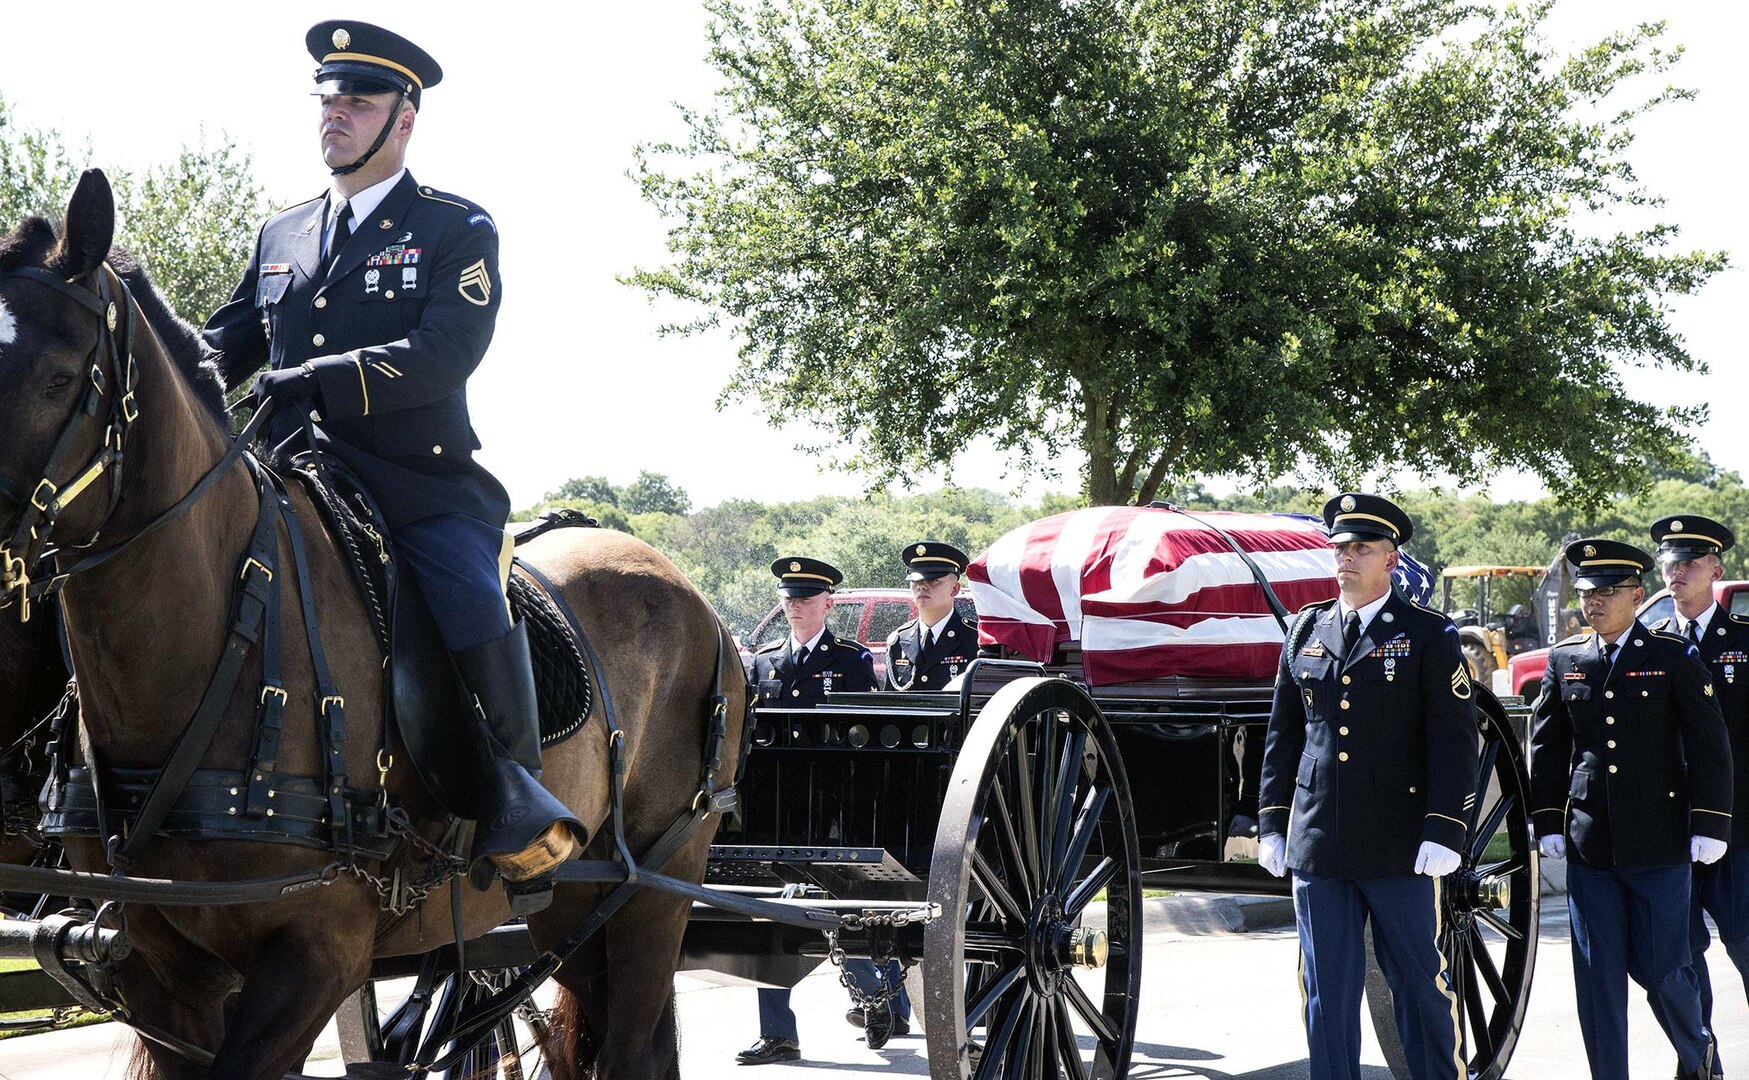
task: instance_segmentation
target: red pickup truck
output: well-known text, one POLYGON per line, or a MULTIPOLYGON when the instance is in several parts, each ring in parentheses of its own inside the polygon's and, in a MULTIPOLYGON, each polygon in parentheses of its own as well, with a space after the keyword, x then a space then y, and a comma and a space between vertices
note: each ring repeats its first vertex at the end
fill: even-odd
MULTIPOLYGON (((1518 695, 1530 701, 1539 693, 1540 682, 1547 666, 1548 648, 1541 648, 1512 656, 1505 671, 1495 673, 1495 693, 1503 692, 1498 682, 1503 676, 1508 680, 1504 692, 1518 695)), ((1722 580, 1714 584, 1714 598, 1721 607, 1733 614, 1749 615, 1749 581, 1722 580)), ((1674 601, 1667 589, 1659 589, 1644 602, 1638 612, 1639 620, 1647 626, 1674 615, 1674 601)))
MULTIPOLYGON (((834 601, 826 623, 837 639, 859 642, 867 646, 874 657, 876 680, 883 679, 886 666, 886 638, 893 630, 916 616, 916 609, 908 589, 882 588, 855 588, 840 590, 834 594, 834 601)), ((744 666, 751 671, 752 653, 761 646, 787 634, 789 627, 780 605, 775 605, 740 647, 744 666)), ((978 618, 969 593, 961 592, 954 605, 961 616, 975 624, 978 618)))

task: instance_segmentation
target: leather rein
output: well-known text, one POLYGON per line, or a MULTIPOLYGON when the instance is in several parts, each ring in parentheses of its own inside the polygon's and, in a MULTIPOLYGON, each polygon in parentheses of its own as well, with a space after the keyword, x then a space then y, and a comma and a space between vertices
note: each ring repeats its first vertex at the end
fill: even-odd
POLYGON ((19 515, 0 539, 0 610, 18 603, 21 621, 29 622, 32 602, 47 598, 73 576, 96 567, 188 511, 238 461, 273 408, 270 402, 263 402, 224 456, 187 494, 137 532, 119 543, 86 555, 64 569, 57 564, 64 551, 94 548, 121 498, 128 434, 141 415, 135 394, 140 372, 132 349, 138 314, 126 282, 105 262, 93 290, 38 267, 20 267, 0 273, 0 277, 21 278, 49 288, 91 312, 99 320, 98 338, 88 358, 88 384, 83 399, 60 430, 35 483, 27 488, 0 473, 0 496, 20 506, 19 515), (107 478, 108 504, 91 533, 81 541, 56 544, 52 535, 62 511, 97 481, 107 478), (58 485, 52 477, 65 474, 77 439, 99 415, 105 427, 101 447, 70 481, 58 485))

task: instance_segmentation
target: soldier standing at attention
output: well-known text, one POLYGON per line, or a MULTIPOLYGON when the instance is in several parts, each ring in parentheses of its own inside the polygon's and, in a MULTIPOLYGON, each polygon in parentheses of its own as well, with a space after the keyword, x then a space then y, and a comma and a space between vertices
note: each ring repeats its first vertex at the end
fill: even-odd
POLYGON ((1437 944, 1441 878, 1457 869, 1466 832, 1465 799, 1474 793, 1478 764, 1471 686, 1455 627, 1443 615, 1408 601, 1390 586, 1400 547, 1412 534, 1412 523, 1399 507, 1382 497, 1345 492, 1322 508, 1334 552, 1339 598, 1303 608, 1285 640, 1266 740, 1260 789, 1259 862, 1276 877, 1293 869, 1293 899, 1300 942, 1310 1080, 1360 1080, 1360 1023, 1366 925, 1370 919, 1381 965, 1392 988, 1398 1029, 1411 1075, 1418 1080, 1454 1080, 1465 1073, 1455 1021, 1457 1007, 1437 944))
POLYGON ((894 630, 887 640, 886 688, 890 690, 939 690, 959 674, 977 655, 977 628, 958 614, 954 603, 961 589, 961 578, 970 560, 962 551, 944 542, 924 541, 909 545, 900 554, 908 570, 909 588, 919 616, 894 630))
POLYGON ((1543 857, 1569 860, 1567 882, 1576 996, 1581 1030, 1594 1080, 1628 1080, 1627 986, 1629 975, 1645 989, 1678 1053, 1678 1080, 1711 1080, 1722 1075, 1715 1042, 1703 1019, 1689 940, 1690 862, 1714 863, 1725 853, 1731 826, 1732 781, 1729 743, 1711 680, 1694 646, 1684 637, 1648 630, 1635 616, 1652 558, 1631 544, 1587 538, 1565 548, 1584 614, 1596 634, 1566 639, 1552 648, 1534 711, 1530 769, 1534 827, 1543 857))
MULTIPOLYGON (((1749 793, 1749 662, 1749 620, 1722 610, 1715 601, 1713 587, 1725 574, 1720 555, 1734 545, 1733 531, 1718 522, 1695 514, 1662 518, 1650 527, 1662 575, 1675 603, 1675 617, 1657 622, 1652 629, 1681 636, 1692 643, 1711 674, 1713 689, 1728 731, 1734 769, 1733 794, 1749 793)), ((1692 961, 1701 994, 1703 1024, 1711 1031, 1713 992, 1704 954, 1711 940, 1702 911, 1712 916, 1728 956, 1749 986, 1749 836, 1749 815, 1733 815, 1729 847, 1720 861, 1693 865, 1690 931, 1692 961)))
MULTIPOLYGON (((821 704, 830 693, 876 690, 872 654, 857 642, 839 642, 825 624, 833 602, 832 592, 844 575, 829 563, 806 557, 779 557, 771 566, 790 633, 760 648, 754 655, 752 677, 761 706, 807 708, 821 704)), ((739 1065, 756 1065, 799 1060, 799 1036, 788 989, 759 988, 760 1037, 751 1047, 736 1054, 739 1065)))
POLYGON ((331 180, 327 193, 273 216, 263 227, 234 297, 209 318, 202 338, 230 386, 266 365, 253 387, 256 399, 279 406, 266 431, 270 443, 290 450, 319 449, 344 462, 375 498, 392 533, 397 559, 420 589, 482 719, 477 739, 484 807, 475 831, 473 857, 488 857, 522 892, 550 894, 550 869, 577 850, 576 820, 540 783, 539 721, 525 625, 512 625, 501 576, 508 566, 508 494, 472 456, 480 445, 469 418, 465 387, 493 336, 500 299, 497 228, 483 208, 417 183, 403 165, 424 91, 438 85, 443 71, 427 52, 397 34, 361 21, 334 20, 311 27, 304 42, 315 62, 319 149, 331 180), (315 447, 305 446, 305 424, 313 423, 315 447))

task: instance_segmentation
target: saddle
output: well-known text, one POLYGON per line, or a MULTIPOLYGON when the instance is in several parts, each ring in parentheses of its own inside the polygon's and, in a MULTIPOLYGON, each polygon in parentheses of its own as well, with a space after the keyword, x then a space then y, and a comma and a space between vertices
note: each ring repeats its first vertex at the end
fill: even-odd
MULTIPOLYGON (((294 475, 305 485, 343 551, 384 653, 388 656, 384 696, 391 729, 428 790, 445 810, 464 819, 477 820, 481 804, 480 771, 469 741, 447 736, 469 719, 474 708, 425 601, 412 581, 398 575, 390 536, 373 499, 346 467, 335 459, 306 454, 296 459, 294 475)), ((507 589, 513 620, 527 623, 537 696, 542 749, 561 743, 582 727, 593 708, 594 693, 581 641, 582 629, 563 597, 536 569, 514 558, 507 589)), ((572 510, 559 510, 514 537, 518 545, 559 527, 597 527, 595 520, 572 510)))

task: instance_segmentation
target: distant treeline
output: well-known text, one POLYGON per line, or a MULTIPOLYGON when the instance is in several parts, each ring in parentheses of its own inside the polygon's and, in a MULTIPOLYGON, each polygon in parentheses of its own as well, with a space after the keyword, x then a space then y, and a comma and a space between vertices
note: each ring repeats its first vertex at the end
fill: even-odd
MULTIPOLYGON (((1002 534, 1029 521, 1084 506, 1079 496, 1053 495, 1031 504, 1017 504, 995 491, 955 488, 917 495, 831 496, 798 502, 766 503, 740 499, 693 511, 687 493, 661 474, 647 473, 620 487, 599 476, 574 479, 517 517, 525 520, 552 506, 573 506, 598 518, 604 525, 636 534, 671 558, 714 603, 734 633, 745 635, 772 606, 775 586, 768 567, 778 555, 805 554, 826 559, 843 570, 849 587, 897 587, 905 584, 898 551, 916 539, 942 539, 976 555, 1002 534)), ((1684 471, 1663 473, 1644 493, 1615 501, 1603 515, 1582 516, 1549 498, 1505 503, 1436 489, 1408 491, 1396 496, 1417 524, 1409 550, 1436 571, 1459 564, 1548 565, 1561 539, 1569 534, 1609 536, 1649 547, 1648 524, 1667 514, 1704 514, 1749 535, 1749 490, 1736 472, 1721 472, 1703 459, 1684 471)), ((1174 493, 1171 502, 1193 509, 1317 513, 1330 493, 1281 486, 1219 499, 1197 486, 1174 493)), ((1524 600, 1528 582, 1504 581, 1492 601, 1497 607, 1524 600)), ((1727 577, 1749 577, 1744 546, 1725 554, 1727 577)), ((1474 584, 1461 581, 1454 590, 1454 603, 1473 602, 1474 584)))

